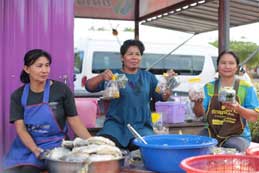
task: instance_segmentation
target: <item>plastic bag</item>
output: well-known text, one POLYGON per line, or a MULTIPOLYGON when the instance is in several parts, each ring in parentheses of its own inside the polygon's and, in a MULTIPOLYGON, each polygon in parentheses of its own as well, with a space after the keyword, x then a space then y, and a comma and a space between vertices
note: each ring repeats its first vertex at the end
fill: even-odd
POLYGON ((120 94, 119 89, 121 88, 125 88, 126 86, 126 82, 127 84, 128 79, 125 74, 119 74, 117 73, 113 75, 112 80, 106 82, 106 86, 104 91, 103 92, 103 97, 101 98, 108 100, 112 99, 116 99, 120 97, 120 94))
POLYGON ((176 73, 172 70, 173 69, 169 70, 165 73, 163 75, 166 80, 166 88, 167 88, 172 91, 173 89, 180 85, 180 78, 178 76, 174 75, 176 73))
POLYGON ((235 103, 236 99, 235 101, 236 93, 236 91, 231 87, 224 87, 220 89, 218 99, 219 102, 222 102, 235 103))
POLYGON ((126 75, 125 74, 121 74, 116 73, 114 74, 115 78, 116 82, 117 80, 117 84, 119 88, 125 88, 128 81, 128 79, 126 75))
POLYGON ((188 93, 191 100, 195 100, 202 99, 204 98, 204 94, 203 87, 199 84, 195 84, 191 85, 191 86, 188 93))
POLYGON ((103 92, 103 99, 109 100, 110 99, 115 99, 120 97, 120 94, 118 84, 116 80, 109 80, 111 81, 107 81, 105 90, 103 92))
POLYGON ((167 90, 169 90, 171 91, 175 88, 180 85, 180 78, 178 76, 172 75, 174 73, 173 70, 170 70, 163 74, 163 75, 161 79, 158 84, 158 89, 159 93, 163 93, 167 90))

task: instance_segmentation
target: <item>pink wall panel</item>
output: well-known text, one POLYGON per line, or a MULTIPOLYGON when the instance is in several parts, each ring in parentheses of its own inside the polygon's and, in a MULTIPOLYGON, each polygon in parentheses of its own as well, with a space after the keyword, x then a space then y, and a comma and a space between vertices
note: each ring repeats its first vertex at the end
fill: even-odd
POLYGON ((1 68, 0 77, 0 97, 0 158, 7 151, 15 135, 15 131, 14 126, 9 124, 9 109, 10 95, 15 89, 21 85, 19 78, 20 73, 23 66, 23 57, 26 51, 30 49, 37 48, 45 49, 52 55, 53 59, 51 78, 54 79, 63 80, 64 75, 68 77, 68 82, 72 89, 73 79, 73 32, 74 10, 74 0, 0 0, 0 70, 1 68))

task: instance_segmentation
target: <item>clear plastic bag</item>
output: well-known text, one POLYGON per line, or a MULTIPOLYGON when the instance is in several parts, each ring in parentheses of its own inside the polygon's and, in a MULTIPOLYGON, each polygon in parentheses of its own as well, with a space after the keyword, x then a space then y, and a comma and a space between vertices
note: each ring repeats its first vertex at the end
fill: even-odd
POLYGON ((116 99, 120 97, 120 94, 119 89, 121 88, 125 88, 126 86, 126 82, 127 84, 128 79, 125 74, 119 74, 117 73, 113 75, 112 80, 106 82, 105 90, 103 92, 103 96, 102 98, 106 100, 115 99, 116 99))
POLYGON ((191 86, 188 93, 191 100, 196 100, 205 98, 204 97, 204 91, 202 85, 198 84, 195 84, 191 85, 191 86))
POLYGON ((164 73, 162 77, 159 81, 158 85, 158 89, 159 93, 163 93, 167 90, 168 90, 172 91, 175 88, 180 85, 180 78, 178 76, 172 75, 174 73, 173 70, 170 70, 165 73, 164 73))
POLYGON ((163 76, 159 81, 157 87, 156 88, 156 92, 162 94, 166 91, 167 87, 166 86, 166 80, 163 76))
POLYGON ((128 79, 126 75, 125 74, 121 74, 116 73, 114 74, 115 78, 116 82, 117 80, 117 84, 119 88, 125 88, 128 81, 128 79))
POLYGON ((192 104, 189 99, 185 101, 185 121, 187 122, 191 122, 196 118, 192 108, 192 104))
POLYGON ((235 103, 236 101, 235 99, 236 95, 236 91, 231 87, 224 87, 220 89, 218 97, 218 101, 221 102, 235 103))
POLYGON ((169 77, 166 77, 166 82, 167 80, 166 84, 166 88, 167 88, 172 91, 173 89, 180 85, 180 78, 177 76, 173 76, 169 77))
POLYGON ((153 127, 159 130, 161 130, 163 127, 163 113, 161 112, 155 112, 151 114, 152 119, 153 127))
POLYGON ((118 84, 116 80, 109 80, 111 81, 107 81, 105 90, 103 92, 103 99, 109 100, 111 99, 115 99, 120 97, 120 94, 118 84))

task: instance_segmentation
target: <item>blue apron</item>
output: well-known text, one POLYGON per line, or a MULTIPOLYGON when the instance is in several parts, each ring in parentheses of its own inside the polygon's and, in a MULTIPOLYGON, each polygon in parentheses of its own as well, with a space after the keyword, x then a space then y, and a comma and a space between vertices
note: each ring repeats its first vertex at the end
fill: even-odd
MULTIPOLYGON (((50 82, 51 81, 47 80, 44 91, 43 98, 43 102, 38 104, 32 105, 27 106, 27 100, 29 93, 30 87, 29 83, 25 85, 22 96, 21 101, 24 108, 24 122, 28 132, 30 134, 37 146, 45 150, 47 149, 51 149, 55 147, 59 147, 61 145, 62 139, 64 139, 67 126, 64 127, 64 131, 60 128, 58 124, 50 106, 48 105, 50 88, 50 82)), ((5 157, 3 165, 5 169, 16 167, 20 165, 29 165, 41 168, 45 168, 44 161, 37 159, 33 153, 26 147, 17 135, 12 145, 10 150, 5 157)))

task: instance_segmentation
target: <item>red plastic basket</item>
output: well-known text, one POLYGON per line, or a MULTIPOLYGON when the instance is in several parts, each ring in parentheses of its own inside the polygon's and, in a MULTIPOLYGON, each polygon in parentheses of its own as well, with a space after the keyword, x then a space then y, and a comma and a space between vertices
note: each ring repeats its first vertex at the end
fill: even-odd
POLYGON ((181 162, 181 168, 185 170, 188 173, 255 173, 259 172, 259 157, 252 156, 238 155, 202 155, 204 156, 191 157, 186 159, 181 162))
POLYGON ((255 156, 259 157, 259 147, 251 147, 253 148, 249 148, 246 150, 246 154, 251 156, 255 156))

